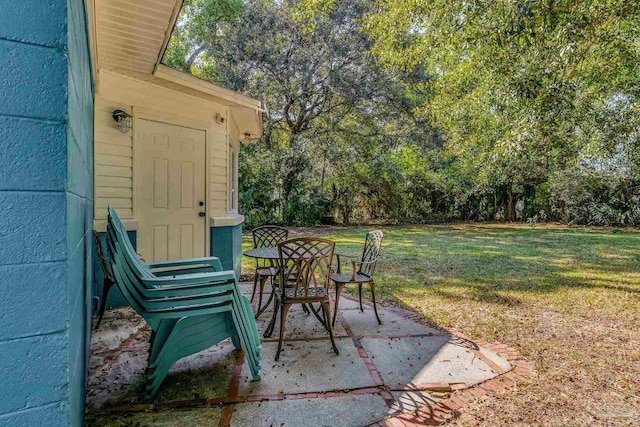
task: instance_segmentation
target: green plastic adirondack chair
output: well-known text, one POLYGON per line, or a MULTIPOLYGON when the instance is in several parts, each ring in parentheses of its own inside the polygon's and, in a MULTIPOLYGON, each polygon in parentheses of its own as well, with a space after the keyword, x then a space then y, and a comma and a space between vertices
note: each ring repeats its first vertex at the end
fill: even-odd
MULTIPOLYGON (((153 296, 153 291, 148 291, 161 287, 165 292, 173 295, 200 294, 199 286, 214 279, 232 279, 235 286, 235 277, 232 272, 220 272, 221 268, 219 260, 215 258, 205 258, 153 264, 148 267, 139 259, 127 237, 125 230, 114 209, 110 209, 110 224, 116 232, 117 242, 124 244, 122 248, 127 262, 142 280, 143 287, 136 290, 147 296, 153 296), (160 267, 165 268, 183 267, 187 265, 192 267, 188 270, 178 269, 169 272, 165 271, 160 275, 152 273, 150 269, 160 267), (158 277, 165 277, 169 274, 173 275, 171 282, 173 286, 180 285, 178 289, 170 289, 165 285, 169 282, 158 277), (217 273, 199 274, 190 273, 194 270, 206 269, 219 272, 217 273), (206 267, 199 267, 202 263, 210 265, 206 267), (180 277, 175 277, 180 274, 184 275, 180 277)), ((252 312, 248 300, 241 295, 238 288, 234 286, 233 293, 234 299, 240 308, 244 308, 245 315, 251 318, 252 312)), ((259 342, 254 320, 247 323, 246 319, 242 319, 243 325, 248 328, 252 339, 255 343, 259 354, 259 342)))
MULTIPOLYGON (((150 354, 148 375, 150 394, 154 394, 166 372, 176 359, 208 347, 230 335, 236 344, 244 348, 248 356, 248 361, 255 379, 259 368, 259 342, 248 302, 244 297, 240 296, 232 272, 202 275, 185 275, 180 278, 153 278, 152 274, 143 271, 145 279, 136 274, 134 266, 140 262, 136 255, 128 260, 123 255, 127 253, 119 243, 123 241, 123 236, 119 236, 111 222, 109 232, 110 249, 114 255, 114 269, 125 296, 150 324, 155 331, 150 354), (227 332, 220 337, 206 334, 204 343, 201 339, 202 334, 194 337, 191 325, 184 325, 194 321, 199 322, 200 319, 180 320, 177 324, 175 320, 183 316, 191 317, 208 313, 217 313, 221 311, 231 312, 233 319, 215 322, 219 325, 234 323, 236 334, 227 332), (189 327, 188 336, 198 347, 187 346, 182 338, 181 328, 189 327), (173 343, 177 343, 182 351, 179 355, 172 351, 173 343), (238 297, 244 299, 245 303, 237 304, 238 297), (221 278, 227 280, 227 286, 220 282, 221 278), (212 289, 207 289, 206 285, 217 285, 212 289), (175 319, 170 323, 167 319, 175 319), (218 282, 212 283, 212 278, 218 282)), ((204 329, 213 330, 210 324, 204 329)))
MULTIPOLYGON (((118 271, 121 282, 127 287, 126 296, 134 300, 141 306, 140 310, 151 310, 145 306, 152 302, 156 309, 175 307, 178 302, 193 305, 197 302, 197 306, 189 307, 191 315, 195 314, 193 310, 200 310, 202 304, 222 302, 233 300, 233 305, 227 309, 235 309, 239 306, 235 297, 237 297, 235 282, 235 278, 232 273, 227 272, 227 283, 217 283, 213 291, 202 286, 202 279, 197 285, 181 286, 177 288, 164 286, 160 289, 149 289, 134 285, 137 279, 126 263, 123 263, 123 268, 118 271), (153 293, 173 298, 168 301, 157 297, 153 293), (175 298, 182 295, 182 301, 175 298), (222 291, 227 291, 224 295, 218 293, 222 291)), ((246 303, 244 312, 237 312, 232 313, 237 318, 238 327, 243 329, 239 337, 242 343, 241 347, 251 349, 247 353, 248 364, 255 374, 259 368, 259 359, 260 351, 256 328, 251 328, 251 322, 250 305, 246 303), (243 332, 248 330, 248 334, 243 332)), ((159 333, 155 335, 150 355, 150 367, 154 367, 158 346, 164 338, 163 334, 159 333)), ((166 277, 160 280, 146 279, 146 283, 151 283, 157 286, 158 282, 167 283, 166 277)), ((150 313, 154 316, 150 319, 146 316, 147 321, 152 325, 158 313, 150 313)), ((216 274, 214 279, 221 279, 220 275, 216 274)), ((204 278, 210 283, 212 278, 204 278)), ((174 283, 180 281, 174 279, 170 281, 174 283)), ((188 278, 192 283, 194 278, 188 278)))
MULTIPOLYGON (((219 259, 213 257, 163 262, 147 265, 141 262, 129 240, 125 228, 114 209, 109 206, 109 222, 116 231, 118 237, 117 241, 123 243, 123 248, 127 261, 144 277, 143 282, 144 288, 140 291, 146 295, 150 295, 146 290, 163 286, 163 281, 157 277, 175 276, 183 274, 182 280, 174 278, 173 283, 183 285, 179 290, 169 290, 180 295, 198 293, 198 283, 204 283, 216 278, 233 279, 235 284, 235 276, 232 271, 220 272, 222 268, 219 259), (164 269, 160 274, 150 272, 156 268, 164 269), (203 275, 193 274, 202 271, 210 271, 211 273, 203 275), (151 286, 146 285, 151 282, 151 286)), ((236 285, 233 293, 237 304, 241 307, 243 306, 247 315, 253 316, 250 303, 240 292, 236 285)), ((258 346, 258 354, 260 353, 259 338, 255 321, 250 321, 246 326, 251 334, 253 340, 258 346)))
POLYGON ((260 346, 258 333, 249 301, 240 294, 234 273, 230 271, 221 271, 220 261, 215 258, 205 258, 153 264, 148 266, 141 262, 128 239, 125 229, 114 210, 109 206, 109 223, 107 229, 108 256, 112 265, 117 285, 128 302, 149 324, 153 330, 147 372, 146 398, 153 398, 171 366, 179 359, 210 347, 230 336, 236 348, 243 348, 254 380, 259 380, 260 358, 260 346), (156 268, 163 268, 162 273, 156 274, 152 271, 156 268))

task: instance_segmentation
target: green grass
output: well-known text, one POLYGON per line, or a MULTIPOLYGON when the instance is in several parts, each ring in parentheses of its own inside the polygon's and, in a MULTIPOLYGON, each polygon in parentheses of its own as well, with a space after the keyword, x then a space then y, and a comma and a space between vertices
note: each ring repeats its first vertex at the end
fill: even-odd
MULTIPOLYGON (((485 399, 465 411, 455 422, 466 426, 493 420, 490 424, 525 425, 580 425, 604 423, 640 423, 640 233, 630 230, 552 226, 466 225, 386 227, 381 258, 376 276, 380 298, 387 304, 399 305, 419 312, 436 325, 474 337, 506 343, 516 348, 537 367, 537 378, 497 398, 485 399)), ((298 235, 321 235, 336 242, 336 251, 353 253, 360 250, 366 228, 293 229, 298 235)), ((244 258, 243 272, 251 272, 254 260, 244 258)), ((251 247, 250 236, 244 236, 243 249, 251 247)))

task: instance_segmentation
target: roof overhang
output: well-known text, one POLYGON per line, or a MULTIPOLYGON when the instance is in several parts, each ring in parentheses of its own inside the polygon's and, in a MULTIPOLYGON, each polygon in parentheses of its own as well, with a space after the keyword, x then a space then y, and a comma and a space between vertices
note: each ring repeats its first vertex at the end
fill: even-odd
POLYGON ((95 87, 99 85, 99 70, 106 70, 131 77, 228 107, 237 124, 241 135, 250 134, 251 139, 260 136, 262 129, 261 102, 256 99, 171 68, 161 64, 161 60, 172 33, 173 28, 182 6, 183 0, 86 0, 92 65, 95 87))

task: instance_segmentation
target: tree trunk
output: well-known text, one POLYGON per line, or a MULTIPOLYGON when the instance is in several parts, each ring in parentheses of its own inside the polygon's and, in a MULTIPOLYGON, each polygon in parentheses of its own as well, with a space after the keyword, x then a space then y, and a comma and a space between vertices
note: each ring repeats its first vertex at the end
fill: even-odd
POLYGON ((347 197, 346 194, 343 198, 343 224, 347 227, 350 223, 350 216, 351 212, 350 211, 349 202, 347 197))
POLYGON ((185 67, 184 65, 183 71, 188 74, 192 74, 191 69, 192 66, 195 61, 200 54, 205 51, 205 47, 204 45, 195 49, 191 54, 186 60, 185 67))
POLYGON ((283 219, 287 225, 290 221, 289 202, 290 197, 294 190, 300 174, 305 168, 305 161, 300 156, 298 152, 297 141, 297 134, 290 134, 289 139, 289 151, 287 159, 285 161, 285 171, 282 182, 282 197, 283 219))
POLYGON ((508 185, 508 196, 507 217, 507 221, 512 222, 516 221, 515 220, 515 206, 512 185, 508 185))
POLYGON ((324 187, 326 168, 326 160, 327 158, 326 151, 325 151, 322 168, 321 178, 320 189, 320 193, 324 198, 324 187))

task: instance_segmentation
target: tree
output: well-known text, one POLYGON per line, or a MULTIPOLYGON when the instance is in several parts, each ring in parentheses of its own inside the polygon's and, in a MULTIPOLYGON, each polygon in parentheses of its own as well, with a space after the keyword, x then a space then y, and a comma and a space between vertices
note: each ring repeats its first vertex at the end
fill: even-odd
POLYGON ((342 222, 375 220, 392 221, 471 220, 545 218, 616 223, 610 218, 636 218, 628 204, 640 198, 640 80, 640 3, 622 0, 506 0, 502 1, 336 0, 189 0, 164 61, 200 77, 261 98, 266 102, 262 140, 241 152, 243 206, 253 212, 257 222, 314 223, 320 210, 340 209, 342 222), (566 187, 577 177, 583 177, 595 203, 580 202, 579 191, 566 187), (592 179, 593 175, 613 170, 605 181, 592 179), (612 208, 611 215, 596 214, 612 208))
MULTIPOLYGON (((571 167, 589 151, 597 150, 604 155, 613 155, 612 144, 600 135, 606 135, 636 145, 638 128, 640 3, 626 0, 597 1, 567 0, 449 1, 390 0, 377 2, 375 9, 363 17, 363 25, 374 40, 372 51, 382 63, 391 68, 413 69, 417 66, 425 67, 434 77, 428 88, 433 94, 422 106, 423 112, 432 118, 432 123, 444 134, 449 155, 466 165, 465 170, 476 170, 475 186, 503 188, 507 195, 507 219, 515 219, 515 197, 547 181, 550 171, 571 167), (604 113, 612 120, 593 120, 604 113), (613 118, 625 114, 624 125, 613 118), (625 100, 624 110, 619 104, 620 99, 625 100)), ((311 27, 324 14, 336 6, 335 2, 323 0, 302 0, 298 6, 297 19, 311 27)))
POLYGON ((265 127, 262 142, 268 150, 279 148, 286 150, 276 173, 281 179, 281 208, 285 222, 290 219, 289 201, 292 195, 302 183, 302 178, 310 169, 316 146, 326 140, 325 135, 340 132, 341 125, 353 117, 354 111, 367 109, 372 120, 376 119, 378 107, 372 104, 389 100, 395 92, 387 89, 394 80, 368 53, 370 43, 368 38, 361 30, 358 23, 370 2, 355 0, 344 2, 331 13, 319 21, 311 31, 293 21, 296 1, 246 1, 236 16, 229 13, 226 7, 236 2, 214 2, 214 7, 205 7, 206 1, 194 1, 188 4, 177 40, 172 42, 169 56, 173 65, 185 68, 197 75, 223 84, 228 87, 260 97, 266 102, 265 127), (220 13, 220 3, 225 3, 224 14, 220 13), (197 70, 192 66, 197 60, 197 70))
POLYGON ((225 24, 237 18, 242 8, 242 0, 184 0, 183 8, 162 61, 167 65, 190 74, 198 74, 198 68, 193 66, 202 53, 213 48, 215 41, 225 37, 222 29, 225 24))

